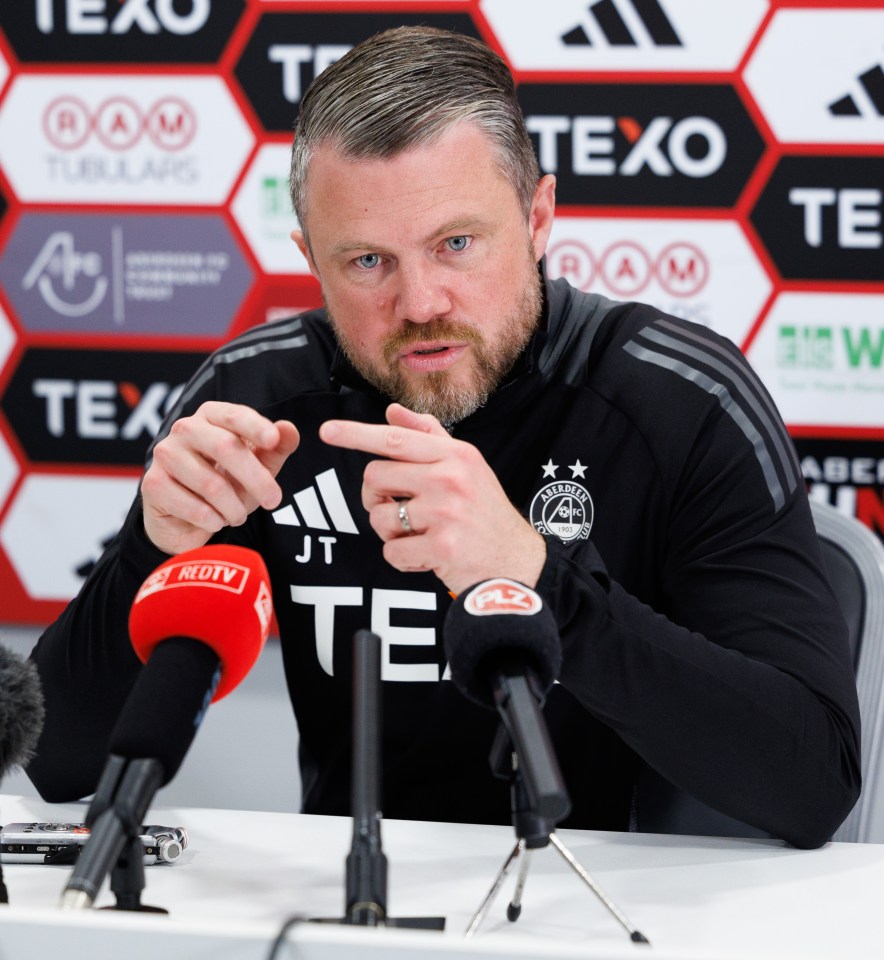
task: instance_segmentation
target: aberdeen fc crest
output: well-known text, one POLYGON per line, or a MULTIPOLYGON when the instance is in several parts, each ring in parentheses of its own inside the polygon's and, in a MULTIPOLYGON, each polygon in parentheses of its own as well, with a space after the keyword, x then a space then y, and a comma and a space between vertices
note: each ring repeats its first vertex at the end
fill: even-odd
MULTIPOLYGON (((586 488, 573 480, 562 480, 549 482, 537 492, 530 505, 530 522, 543 535, 554 536, 565 543, 588 538, 592 526, 594 510, 592 500, 586 488)), ((555 468, 551 463, 543 468, 545 476, 555 476, 555 468)), ((569 468, 576 474, 581 476, 586 467, 580 467, 578 459, 578 466, 569 468)))

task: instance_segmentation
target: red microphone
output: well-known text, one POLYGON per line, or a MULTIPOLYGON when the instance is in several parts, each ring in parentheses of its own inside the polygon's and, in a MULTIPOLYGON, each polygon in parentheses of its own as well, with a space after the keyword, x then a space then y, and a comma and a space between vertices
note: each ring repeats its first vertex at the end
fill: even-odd
MULTIPOLYGON (((166 561, 145 580, 134 599, 128 624, 134 651, 145 664, 124 705, 109 739, 109 757, 85 820, 92 831, 62 896, 62 907, 78 909, 91 906, 108 871, 120 858, 126 841, 135 837, 156 790, 170 781, 177 772, 211 703, 232 691, 249 672, 264 646, 272 618, 272 597, 267 569, 260 555, 248 548, 214 544, 183 553, 166 561)), ((115 887, 118 897, 136 904, 123 909, 138 909, 138 898, 128 888, 123 898, 115 887)))
POLYGON ((232 691, 253 667, 266 641, 272 617, 272 601, 268 572, 261 556, 248 548, 226 545, 210 545, 183 553, 163 563, 148 577, 136 595, 129 617, 130 638, 136 653, 145 665, 123 708, 109 742, 110 753, 129 758, 153 757, 161 762, 164 774, 161 787, 174 777, 210 704, 232 691))
POLYGON ((173 636, 184 636, 201 641, 214 650, 221 663, 222 675, 212 701, 220 700, 237 686, 255 663, 267 639, 273 612, 269 575, 261 555, 247 548, 228 545, 214 545, 198 548, 178 555, 162 564, 145 581, 136 595, 130 612, 129 629, 132 644, 142 663, 147 663, 158 644, 173 636))

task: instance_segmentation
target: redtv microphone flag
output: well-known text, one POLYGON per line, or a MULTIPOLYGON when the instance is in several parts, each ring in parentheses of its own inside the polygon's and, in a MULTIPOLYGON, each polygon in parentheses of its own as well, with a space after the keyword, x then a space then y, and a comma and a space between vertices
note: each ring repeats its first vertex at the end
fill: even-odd
POLYGON ((129 618, 131 644, 142 662, 147 663, 156 646, 174 635, 203 641, 216 653, 221 663, 222 673, 211 702, 222 699, 242 681, 258 658, 268 637, 273 613, 272 596, 268 571, 260 554, 248 548, 231 545, 208 545, 175 556, 162 564, 145 580, 134 599, 129 618))

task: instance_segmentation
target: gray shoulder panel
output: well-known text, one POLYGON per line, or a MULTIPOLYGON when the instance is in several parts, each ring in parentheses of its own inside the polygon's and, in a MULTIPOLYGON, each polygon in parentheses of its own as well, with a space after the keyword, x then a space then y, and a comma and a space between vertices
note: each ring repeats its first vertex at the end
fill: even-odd
POLYGON ((680 324, 662 318, 644 327, 623 348, 637 359, 673 373, 715 397, 723 410, 750 443, 763 475, 776 512, 785 504, 786 496, 795 490, 800 480, 800 472, 792 443, 769 396, 746 363, 740 361, 739 356, 715 340, 680 324))

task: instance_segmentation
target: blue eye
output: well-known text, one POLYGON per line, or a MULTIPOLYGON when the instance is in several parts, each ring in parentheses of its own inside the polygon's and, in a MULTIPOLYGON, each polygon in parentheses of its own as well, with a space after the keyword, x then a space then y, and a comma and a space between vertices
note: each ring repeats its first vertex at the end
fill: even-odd
POLYGON ((470 243, 470 238, 462 235, 449 238, 446 241, 450 249, 456 252, 460 252, 466 249, 470 243))
POLYGON ((366 254, 357 258, 356 261, 359 266, 365 269, 373 269, 380 261, 380 256, 376 254, 366 254))

